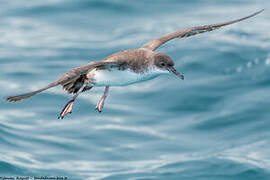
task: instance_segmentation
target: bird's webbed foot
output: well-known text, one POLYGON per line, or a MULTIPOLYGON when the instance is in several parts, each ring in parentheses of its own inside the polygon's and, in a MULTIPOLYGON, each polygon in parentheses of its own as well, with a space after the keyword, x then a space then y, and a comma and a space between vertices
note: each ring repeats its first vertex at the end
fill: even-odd
POLYGON ((102 97, 99 101, 96 106, 96 110, 100 113, 102 112, 105 100, 108 95, 109 90, 109 86, 106 86, 105 89, 104 93, 102 97))
POLYGON ((101 113, 104 105, 105 99, 105 98, 103 95, 102 97, 99 101, 96 106, 96 110, 100 113, 101 113))
POLYGON ((63 119, 65 115, 70 113, 71 115, 74 104, 74 99, 73 99, 69 101, 65 106, 58 117, 58 119, 63 119))
POLYGON ((65 106, 61 112, 58 118, 59 119, 63 119, 65 115, 70 113, 71 115, 74 104, 75 99, 78 97, 78 96, 83 90, 85 88, 86 84, 85 84, 80 87, 80 88, 73 97, 65 106))

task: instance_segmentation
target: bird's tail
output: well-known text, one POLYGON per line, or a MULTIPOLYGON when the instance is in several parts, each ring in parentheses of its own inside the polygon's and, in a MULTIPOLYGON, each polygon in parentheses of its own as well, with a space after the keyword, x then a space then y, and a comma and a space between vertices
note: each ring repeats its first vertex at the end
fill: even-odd
POLYGON ((43 91, 53 87, 59 85, 59 83, 54 82, 52 83, 47 86, 36 91, 31 92, 19 95, 14 96, 10 96, 5 99, 10 102, 15 102, 29 98, 32 96, 33 96, 43 91))

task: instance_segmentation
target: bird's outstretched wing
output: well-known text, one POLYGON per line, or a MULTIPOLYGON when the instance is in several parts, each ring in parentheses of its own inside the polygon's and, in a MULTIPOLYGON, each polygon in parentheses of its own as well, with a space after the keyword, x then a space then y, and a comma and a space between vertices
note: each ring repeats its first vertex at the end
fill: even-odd
POLYGON ((265 10, 263 9, 250 15, 242 18, 231 21, 226 22, 222 23, 207 25, 189 28, 170 33, 160 37, 152 40, 142 46, 142 48, 145 48, 153 51, 155 50, 163 44, 173 39, 178 38, 183 38, 206 32, 212 31, 221 27, 239 22, 254 16, 265 10))
MULTIPOLYGON (((62 85, 65 90, 69 93, 76 93, 79 88, 84 84, 80 84, 83 83, 84 77, 87 72, 88 71, 95 68, 108 68, 119 67, 121 64, 117 62, 101 61, 95 61, 77 68, 75 68, 69 71, 56 80, 45 87, 35 91, 19 95, 6 97, 8 98, 5 99, 10 102, 14 102, 26 99, 31 97, 41 92, 53 87, 60 85, 62 85)), ((84 91, 91 89, 91 87, 85 87, 84 91)))

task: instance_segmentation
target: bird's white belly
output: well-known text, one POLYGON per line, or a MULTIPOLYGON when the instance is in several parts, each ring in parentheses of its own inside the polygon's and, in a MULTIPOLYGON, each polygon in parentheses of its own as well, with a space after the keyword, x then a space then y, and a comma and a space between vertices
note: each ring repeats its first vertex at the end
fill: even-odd
POLYGON ((95 82, 94 86, 122 86, 131 84, 152 79, 158 76, 161 73, 151 71, 144 73, 136 73, 131 70, 122 70, 115 69, 111 70, 99 70, 95 72, 94 77, 95 82))

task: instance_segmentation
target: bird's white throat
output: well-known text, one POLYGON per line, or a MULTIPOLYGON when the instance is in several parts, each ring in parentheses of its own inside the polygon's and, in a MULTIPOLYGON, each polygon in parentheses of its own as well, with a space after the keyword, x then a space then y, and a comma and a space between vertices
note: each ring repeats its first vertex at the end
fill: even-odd
POLYGON ((129 69, 123 70, 113 69, 107 70, 109 69, 104 69, 95 71, 94 74, 93 78, 95 81, 94 87, 95 86, 122 86, 131 84, 135 83, 152 79, 162 74, 165 74, 169 72, 167 71, 165 71, 155 67, 150 67, 147 72, 141 73, 136 73, 133 71, 129 69))

